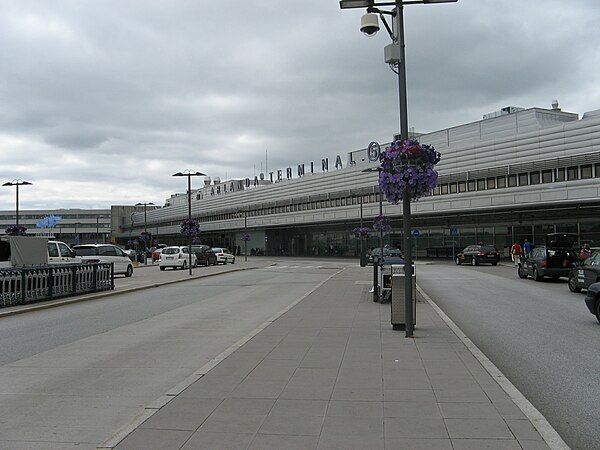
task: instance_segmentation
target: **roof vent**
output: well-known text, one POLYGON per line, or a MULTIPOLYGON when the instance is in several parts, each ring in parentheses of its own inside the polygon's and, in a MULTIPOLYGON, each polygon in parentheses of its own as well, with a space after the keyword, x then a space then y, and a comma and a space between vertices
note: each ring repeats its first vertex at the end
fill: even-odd
POLYGON ((553 100, 551 105, 553 110, 560 111, 559 104, 558 100, 554 99, 556 100, 553 100))

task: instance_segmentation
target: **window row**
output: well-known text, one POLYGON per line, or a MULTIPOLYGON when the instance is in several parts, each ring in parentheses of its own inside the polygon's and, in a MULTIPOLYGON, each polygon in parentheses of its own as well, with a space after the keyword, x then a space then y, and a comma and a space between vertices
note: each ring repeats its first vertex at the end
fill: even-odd
POLYGON ((528 172, 476 179, 451 183, 446 183, 440 184, 433 190, 433 195, 439 195, 468 192, 502 188, 533 185, 549 183, 569 181, 581 179, 587 179, 600 177, 600 163, 590 164, 585 165, 528 172))

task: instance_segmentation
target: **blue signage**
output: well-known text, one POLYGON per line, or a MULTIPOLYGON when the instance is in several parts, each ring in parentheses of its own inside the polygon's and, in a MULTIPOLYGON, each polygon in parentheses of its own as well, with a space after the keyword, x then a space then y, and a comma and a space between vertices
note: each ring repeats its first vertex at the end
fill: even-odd
POLYGON ((420 235, 420 231, 417 229, 416 229, 412 231, 412 235, 415 237, 419 237, 420 235))

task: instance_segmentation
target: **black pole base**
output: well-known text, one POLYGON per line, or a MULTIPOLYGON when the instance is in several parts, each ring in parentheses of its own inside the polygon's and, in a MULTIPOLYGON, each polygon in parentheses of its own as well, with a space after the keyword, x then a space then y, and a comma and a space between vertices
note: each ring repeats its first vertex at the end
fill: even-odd
POLYGON ((406 328, 405 324, 393 324, 392 327, 394 331, 400 330, 404 331, 406 328))

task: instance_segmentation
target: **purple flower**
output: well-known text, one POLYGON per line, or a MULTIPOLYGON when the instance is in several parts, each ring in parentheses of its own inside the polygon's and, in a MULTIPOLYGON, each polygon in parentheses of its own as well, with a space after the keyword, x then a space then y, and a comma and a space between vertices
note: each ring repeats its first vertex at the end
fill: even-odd
POLYGON ((357 227, 352 230, 352 234, 357 238, 368 237, 371 235, 371 230, 367 227, 357 227))
POLYGON ((380 215, 376 217, 376 218, 373 225, 373 229, 377 232, 385 233, 389 233, 392 229, 391 225, 390 220, 387 216, 381 215, 380 215))
POLYGON ((195 237, 200 234, 200 230, 199 223, 194 220, 186 219, 181 222, 180 227, 180 234, 189 237, 195 237))
POLYGON ((13 225, 6 228, 5 233, 10 236, 25 236, 27 228, 23 226, 19 225, 13 225))
POLYGON ((438 173, 432 168, 441 160, 441 155, 431 146, 419 143, 413 140, 407 140, 393 142, 380 156, 379 177, 380 189, 390 203, 397 204, 403 200, 405 194, 409 196, 411 200, 416 200, 430 192, 437 184, 438 173))

